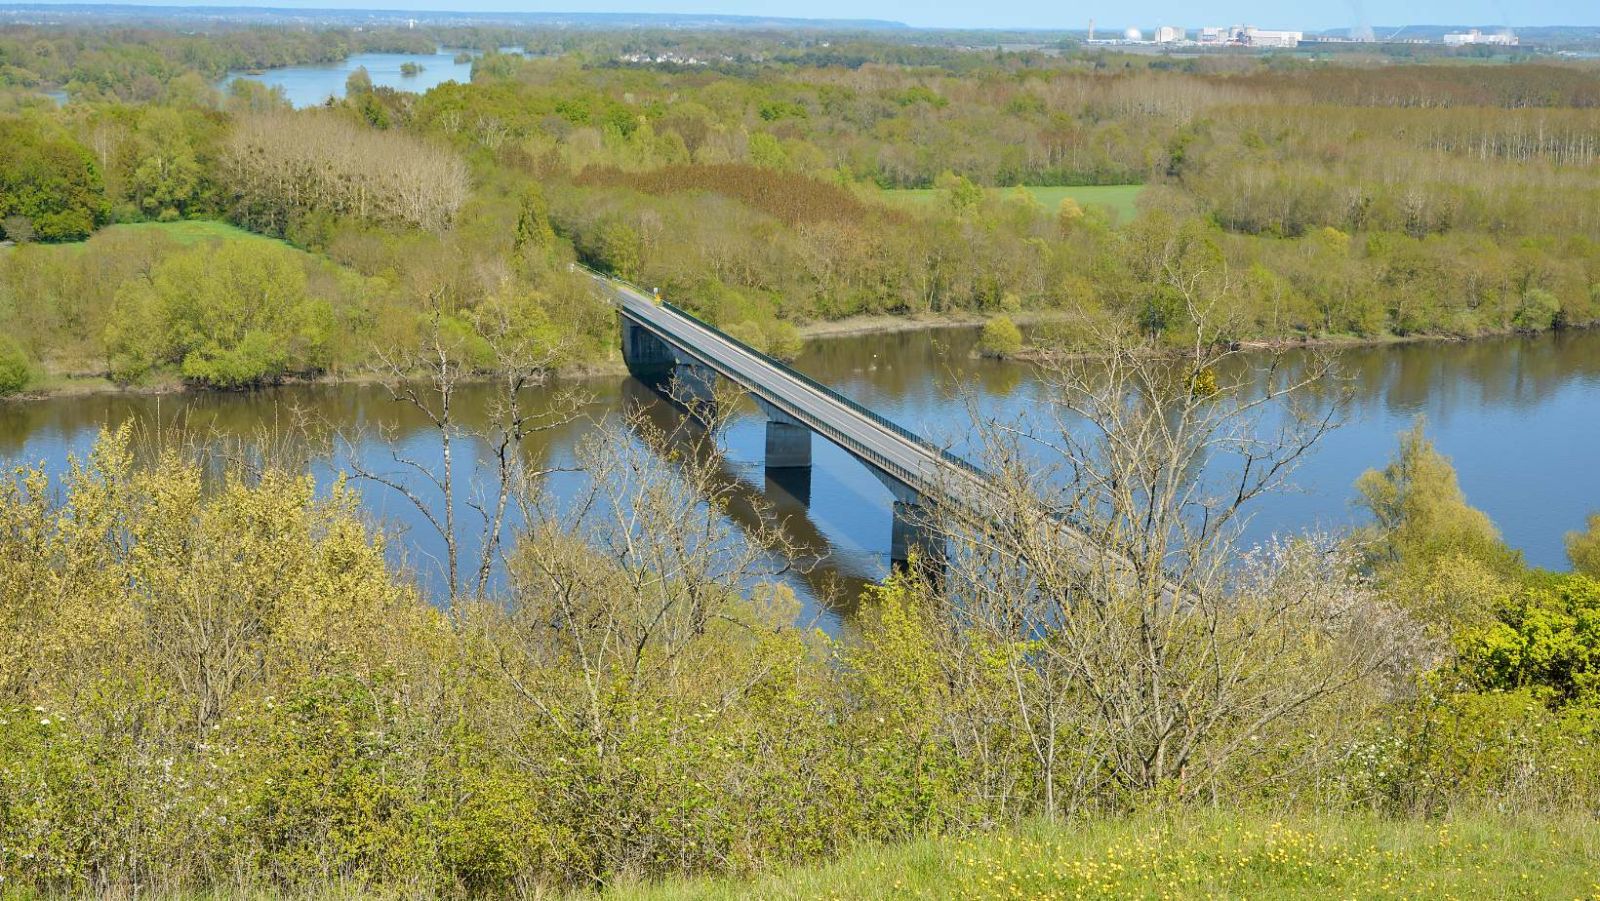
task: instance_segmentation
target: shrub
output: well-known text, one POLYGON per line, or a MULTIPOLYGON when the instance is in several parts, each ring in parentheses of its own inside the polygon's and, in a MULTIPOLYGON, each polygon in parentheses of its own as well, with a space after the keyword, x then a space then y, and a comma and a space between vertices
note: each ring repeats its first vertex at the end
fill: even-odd
POLYGON ((795 360, 804 349, 804 339, 794 325, 785 321, 771 321, 766 328, 766 338, 768 345, 768 353, 780 360, 795 360))
POLYGON ((979 344, 979 350, 984 356, 1001 359, 1012 356, 1021 351, 1023 344, 1021 331, 1011 319, 1003 314, 990 319, 983 328, 979 344))
POLYGON ((1527 291, 1519 308, 1513 318, 1513 325, 1518 329, 1524 331, 1545 331, 1552 327, 1561 311, 1560 301, 1551 293, 1542 289, 1534 288, 1527 291))
POLYGON ((14 394, 26 388, 32 379, 32 371, 26 354, 14 340, 6 337, 0 337, 0 397, 14 394))
POLYGON ((121 381, 136 381, 157 366, 175 366, 185 379, 210 387, 237 389, 274 381, 291 372, 315 371, 326 365, 333 324, 333 311, 326 301, 309 297, 306 272, 294 250, 266 242, 230 242, 215 246, 198 247, 163 261, 147 280, 132 281, 118 296, 118 309, 107 333, 113 376, 121 381))
POLYGON ((1587 531, 1575 531, 1567 533, 1565 541, 1568 558, 1576 571, 1600 579, 1600 513, 1594 513, 1587 518, 1587 531))
POLYGON ((1460 671, 1470 683, 1486 691, 1525 690, 1554 707, 1577 703, 1600 707, 1600 582, 1583 575, 1549 576, 1521 589, 1499 606, 1493 622, 1467 630, 1458 641, 1460 671))

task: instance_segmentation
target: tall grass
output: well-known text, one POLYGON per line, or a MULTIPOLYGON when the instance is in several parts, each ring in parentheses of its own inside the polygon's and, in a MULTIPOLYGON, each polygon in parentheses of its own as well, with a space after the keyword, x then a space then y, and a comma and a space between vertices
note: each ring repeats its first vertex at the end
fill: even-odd
POLYGON ((1490 815, 1431 821, 1393 821, 1362 814, 1283 817, 1237 813, 1187 811, 1179 816, 1150 815, 1072 825, 1029 824, 1022 829, 972 837, 921 841, 901 846, 864 848, 838 862, 764 876, 751 881, 685 881, 614 888, 607 897, 644 901, 679 899, 1056 898, 1533 898, 1600 899, 1600 821, 1589 819, 1521 819, 1490 815))

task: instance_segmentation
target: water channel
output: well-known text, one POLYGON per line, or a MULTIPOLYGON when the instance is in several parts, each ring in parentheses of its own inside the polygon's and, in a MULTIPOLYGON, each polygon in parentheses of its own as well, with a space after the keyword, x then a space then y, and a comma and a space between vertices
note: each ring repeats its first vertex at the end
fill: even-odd
MULTIPOLYGON (((363 53, 354 54, 339 62, 290 66, 251 72, 230 72, 217 86, 226 91, 227 84, 237 78, 259 81, 270 87, 281 87, 293 107, 300 108, 321 105, 330 98, 343 98, 347 78, 358 68, 366 69, 374 85, 408 92, 423 93, 450 80, 466 84, 471 81, 472 61, 457 61, 458 49, 441 48, 433 54, 363 53), (405 75, 401 68, 408 62, 420 65, 422 70, 412 75, 405 75)), ((507 47, 504 52, 522 52, 520 47, 507 47)), ((475 58, 476 51, 464 51, 475 58)))
MULTIPOLYGON (((1381 465, 1393 451, 1397 435, 1421 414, 1435 443, 1453 459, 1470 502, 1486 511, 1533 565, 1565 569, 1563 535, 1600 508, 1600 330, 1539 336, 1347 349, 1340 354, 1339 369, 1350 390, 1341 410, 1343 425, 1324 439, 1294 475, 1294 487, 1260 500, 1245 537, 1253 543, 1277 533, 1344 528, 1358 521, 1351 485, 1364 469, 1381 465)), ((113 394, 0 403, 0 459, 43 464, 59 474, 71 454, 84 454, 101 428, 129 419, 244 436, 288 420, 294 408, 340 428, 389 426, 410 455, 426 460, 438 445, 420 416, 372 385, 290 386, 251 394, 196 393, 163 397, 113 394)), ((949 329, 812 340, 797 367, 907 427, 971 455, 969 407, 981 416, 1013 421, 1038 411, 1045 389, 1029 364, 977 360, 969 354, 977 335, 969 330, 949 329)), ((881 578, 888 566, 890 495, 861 464, 823 439, 814 439, 814 466, 808 485, 770 483, 763 467, 764 421, 752 406, 741 410, 721 438, 728 458, 724 473, 742 497, 770 504, 795 543, 820 561, 810 574, 790 577, 797 592, 824 624, 847 611, 863 584, 881 578)), ((570 466, 576 448, 597 422, 639 403, 664 427, 676 422, 677 412, 633 378, 616 376, 577 383, 588 398, 582 420, 534 437, 526 451, 541 466, 570 466)), ((390 549, 436 587, 440 544, 402 497, 370 483, 362 489, 369 515, 397 536, 390 549)), ((386 447, 371 438, 349 450, 370 465, 395 471, 386 447)), ((490 392, 476 387, 463 392, 461 408, 468 422, 481 413, 490 392)), ((346 463, 336 454, 313 465, 324 482, 346 463)), ((574 491, 574 475, 558 475, 549 483, 554 494, 574 491)), ((553 395, 550 387, 529 400, 536 404, 553 395)))

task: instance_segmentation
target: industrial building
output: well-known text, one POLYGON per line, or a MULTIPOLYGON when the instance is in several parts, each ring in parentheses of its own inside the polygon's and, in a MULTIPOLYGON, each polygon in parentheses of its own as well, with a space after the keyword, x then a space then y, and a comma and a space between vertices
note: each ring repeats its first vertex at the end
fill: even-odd
POLYGON ((1293 31, 1261 29, 1254 26, 1239 25, 1228 27, 1208 27, 1200 29, 1198 43, 1203 45, 1224 46, 1237 46, 1261 48, 1295 48, 1305 39, 1302 31, 1293 31))
POLYGON ((1448 46, 1458 47, 1472 45, 1517 46, 1519 42, 1517 37, 1510 32, 1490 33, 1484 33, 1477 29, 1473 29, 1468 32, 1462 33, 1448 33, 1443 36, 1443 42, 1448 46))

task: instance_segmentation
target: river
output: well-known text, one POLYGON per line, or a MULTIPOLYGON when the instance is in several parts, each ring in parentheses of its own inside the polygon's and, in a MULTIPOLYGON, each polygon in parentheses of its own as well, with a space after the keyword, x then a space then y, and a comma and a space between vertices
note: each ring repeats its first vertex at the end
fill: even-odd
MULTIPOLYGON (((1529 337, 1355 348, 1340 353, 1340 369, 1351 390, 1342 410, 1344 424, 1325 439, 1294 476, 1295 488, 1260 500, 1245 537, 1258 542, 1275 533, 1342 528, 1358 521, 1351 485, 1364 469, 1382 465, 1416 415, 1424 415, 1436 446, 1453 459, 1469 501, 1487 512, 1533 565, 1564 569, 1563 535, 1600 507, 1600 330, 1529 337)), ((100 428, 129 418, 245 435, 287 420, 293 407, 341 427, 391 425, 413 455, 437 453, 422 420, 372 385, 291 386, 252 394, 96 395, 0 403, 0 457, 61 471, 69 454, 86 451, 100 428)), ((969 353, 977 335, 971 330, 949 329, 812 340, 796 367, 900 423, 970 454, 967 397, 981 416, 1013 420, 1039 405, 1041 385, 1028 364, 973 360, 969 353)), ((809 485, 771 485, 763 469, 764 421, 751 406, 736 416, 723 439, 729 463, 724 473, 747 498, 765 497, 787 521, 790 538, 821 561, 811 573, 790 580, 804 601, 827 625, 850 607, 861 586, 884 575, 887 565, 890 495, 862 465, 821 438, 814 439, 814 465, 809 485)), ((595 420, 620 412, 629 401, 646 403, 657 422, 669 426, 678 414, 631 378, 619 376, 578 383, 590 396, 584 420, 534 437, 527 452, 542 465, 566 465, 595 420)), ((369 514, 400 536, 392 548, 436 588, 439 542, 400 496, 371 484, 363 489, 369 514)), ((465 419, 480 415, 489 392, 473 387, 461 396, 465 419)), ((371 465, 388 463, 384 446, 368 440, 354 450, 371 465)), ((572 490, 574 476, 561 475, 551 482, 555 494, 572 490)), ((336 458, 314 464, 324 480, 343 463, 336 458)))
MULTIPOLYGON (((217 86, 225 91, 229 82, 237 78, 259 81, 271 87, 281 87, 294 108, 302 108, 321 105, 331 97, 336 99, 344 97, 346 80, 357 68, 365 67, 375 86, 394 88, 401 91, 422 93, 448 81, 467 83, 471 81, 471 61, 457 62, 455 58, 459 50, 441 48, 433 54, 359 53, 335 63, 298 65, 251 72, 230 72, 217 86), (404 75, 400 68, 407 62, 419 63, 423 69, 415 75, 404 75)), ((520 47, 507 47, 502 52, 522 52, 520 47)))

